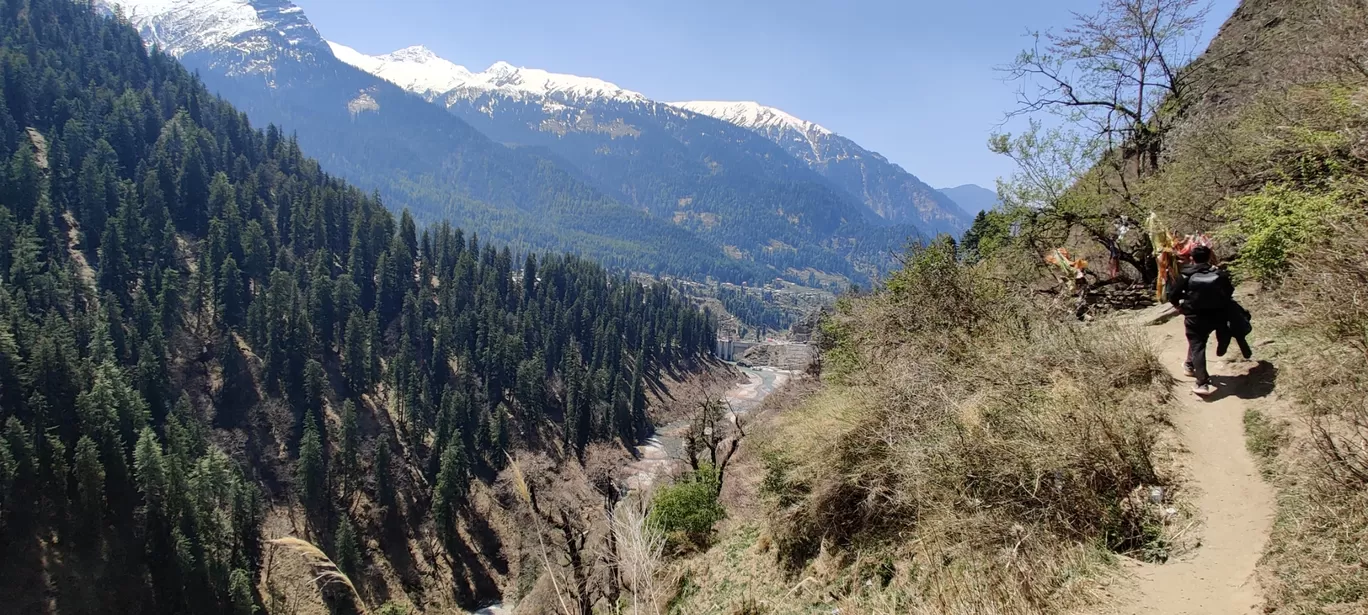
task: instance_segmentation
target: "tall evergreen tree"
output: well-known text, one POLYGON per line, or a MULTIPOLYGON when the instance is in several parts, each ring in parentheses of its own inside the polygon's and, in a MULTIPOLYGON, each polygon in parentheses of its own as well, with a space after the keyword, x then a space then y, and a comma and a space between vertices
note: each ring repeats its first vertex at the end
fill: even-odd
POLYGON ((314 416, 310 414, 304 422, 304 429, 299 451, 299 457, 296 473, 296 480, 300 488, 300 500, 309 509, 316 512, 324 510, 327 498, 326 491, 326 470, 323 452, 323 447, 314 416))
POLYGON ((395 503, 395 493, 393 479, 393 471, 391 467, 391 456, 389 438, 382 433, 375 441, 373 468, 376 484, 376 498, 380 504, 388 509, 392 509, 395 503))
POLYGON ((244 287, 241 273, 235 260, 230 256, 225 259, 219 271, 217 285, 216 305, 221 321, 225 327, 234 328, 243 323, 246 313, 246 307, 244 303, 244 287))
POLYGON ((79 514, 81 531, 85 544, 92 545, 98 537, 103 526, 105 503, 105 471, 98 445, 88 436, 82 436, 76 446, 74 460, 74 469, 76 480, 76 487, 81 514, 79 514))
POLYGON ((344 513, 335 533, 334 560, 339 570, 348 575, 355 575, 361 572, 361 546, 354 527, 350 519, 344 513))

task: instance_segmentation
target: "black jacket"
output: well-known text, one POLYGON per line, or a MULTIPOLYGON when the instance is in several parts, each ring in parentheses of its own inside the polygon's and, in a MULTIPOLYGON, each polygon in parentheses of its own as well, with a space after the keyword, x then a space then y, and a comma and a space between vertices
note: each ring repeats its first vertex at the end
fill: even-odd
MULTIPOLYGON (((1234 294, 1234 285, 1228 273, 1209 264, 1190 264, 1182 267, 1179 278, 1168 290, 1168 300, 1176 308, 1185 313, 1189 313, 1185 305, 1187 298, 1187 288, 1190 277, 1197 273, 1215 268, 1219 275, 1220 295, 1228 299, 1232 298, 1234 294)), ((1229 306, 1229 300, 1222 305, 1218 306, 1212 306, 1205 311, 1213 312, 1226 310, 1229 306)))

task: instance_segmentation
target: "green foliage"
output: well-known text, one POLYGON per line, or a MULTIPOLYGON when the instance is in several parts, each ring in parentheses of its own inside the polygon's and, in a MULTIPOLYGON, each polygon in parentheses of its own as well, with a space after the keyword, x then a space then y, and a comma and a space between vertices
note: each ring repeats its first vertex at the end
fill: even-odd
POLYGON ((376 615, 409 615, 409 610, 406 606, 393 602, 386 602, 375 611, 376 615))
POLYGON ((343 514, 335 535, 334 561, 340 570, 347 575, 355 575, 361 573, 361 546, 354 527, 349 517, 343 514))
POLYGON ((760 486, 760 494, 772 498, 780 508, 786 508, 798 502, 805 491, 805 486, 795 482, 791 476, 792 461, 782 451, 771 449, 762 452, 762 461, 765 469, 765 473, 760 486))
POLYGON ((242 569, 234 569, 230 575, 228 600, 231 606, 231 615, 255 615, 260 609, 256 606, 252 580, 248 572, 242 569))
POLYGON ((449 443, 441 455, 441 461, 433 496, 433 517, 440 536, 445 540, 454 539, 456 527, 456 511, 464 505, 469 480, 467 462, 461 441, 457 439, 449 443))
POLYGON ((5 520, 4 514, 7 507, 13 505, 11 501, 15 480, 18 474, 18 465, 6 442, 0 440, 0 528, 5 520))
POLYGON ((1029 223, 1030 219, 1029 211, 1020 207, 1012 208, 1001 207, 991 210, 979 211, 970 228, 965 234, 959 245, 962 260, 973 263, 990 260, 1012 245, 1014 240, 1013 229, 1029 223))
MULTIPOLYGON (((59 602, 75 594, 130 612, 248 612, 261 566, 263 503, 256 481, 282 479, 256 452, 299 444, 292 485, 318 522, 340 507, 333 486, 351 498, 363 483, 378 504, 396 513, 399 493, 419 471, 438 479, 449 509, 459 504, 470 476, 492 474, 505 447, 537 445, 522 438, 565 415, 577 448, 621 436, 616 401, 627 398, 634 374, 690 365, 710 351, 716 331, 712 317, 664 284, 645 286, 576 256, 517 254, 443 223, 424 228, 413 217, 392 215, 380 201, 325 173, 280 127, 255 128, 171 58, 148 51, 134 29, 69 0, 0 0, 0 271, 0 545, 49 545, 52 557, 79 565, 90 574, 60 576, 49 589, 59 602), (387 412, 388 397, 371 395, 382 380, 389 382, 407 422, 377 436, 372 411, 387 412), (338 443, 329 443, 324 417, 334 396, 343 400, 338 443), (568 396, 555 384, 568 380, 585 384, 568 396), (232 441, 233 458, 218 447, 232 441), (275 421, 281 410, 296 420, 275 421)), ((0 594, 20 595, 24 576, 0 577, 0 594)))
POLYGON ((1275 282, 1287 272, 1293 257, 1313 246, 1335 220, 1348 211, 1345 203, 1346 195, 1338 191, 1320 193, 1308 192, 1286 184, 1269 184, 1257 193, 1233 199, 1220 213, 1231 221, 1220 231, 1220 236, 1241 246, 1233 269, 1241 275, 1264 282, 1275 282))
POLYGON ((824 373, 829 373, 838 381, 858 376, 867 365, 862 358, 868 344, 885 344, 914 340, 935 342, 926 350, 951 357, 964 355, 969 341, 976 333, 998 321, 1003 315, 999 308, 1005 289, 959 259, 958 248, 953 240, 944 236, 924 246, 914 246, 907 255, 904 268, 891 276, 887 281, 881 298, 892 307, 892 314, 881 321, 878 328, 852 329, 846 316, 859 307, 858 299, 844 298, 837 302, 835 316, 826 318, 822 324, 824 351, 824 373))
POLYGON ((1019 170, 1006 180, 1000 180, 997 190, 1006 208, 1023 207, 1037 209, 1051 208, 1065 204, 1067 195, 1075 185, 1096 163, 1101 153, 1101 141, 1086 137, 1082 133, 1063 127, 1045 127, 1042 122, 1032 119, 1027 130, 1019 134, 997 133, 990 138, 989 149, 995 153, 1013 159, 1019 170))
POLYGON ((295 479, 300 486, 300 499, 306 506, 315 511, 322 510, 326 495, 326 471, 321 440, 316 426, 314 417, 311 413, 305 420, 304 433, 301 443, 295 479))
POLYGON ((100 458, 100 453, 94 440, 84 435, 76 445, 74 460, 74 470, 83 529, 87 536, 98 536, 104 512, 105 496, 105 468, 100 458))
POLYGON ((383 434, 374 442, 374 451, 373 472, 375 477, 376 491, 376 499, 380 504, 388 509, 392 509, 395 503, 395 493, 389 438, 383 434))
POLYGON ((661 488, 653 499, 648 521, 677 544, 685 542, 700 546, 706 545, 710 538, 715 524, 726 516, 726 512, 718 500, 720 487, 714 469, 705 466, 698 471, 684 476, 674 484, 661 488))

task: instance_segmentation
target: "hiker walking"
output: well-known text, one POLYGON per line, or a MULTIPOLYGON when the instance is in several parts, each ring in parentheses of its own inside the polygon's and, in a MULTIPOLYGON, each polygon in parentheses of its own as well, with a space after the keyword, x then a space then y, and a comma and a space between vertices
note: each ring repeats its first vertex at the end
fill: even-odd
POLYGON ((1196 382, 1193 393, 1205 397, 1217 391, 1211 383, 1207 367, 1207 343, 1213 332, 1228 344, 1231 337, 1229 323, 1233 302, 1234 286, 1228 274, 1211 264, 1212 254, 1211 248, 1200 244, 1191 250, 1192 263, 1183 266, 1177 280, 1169 290, 1169 302, 1185 316, 1186 337, 1189 343, 1188 357, 1185 366, 1187 375, 1195 377, 1196 382))

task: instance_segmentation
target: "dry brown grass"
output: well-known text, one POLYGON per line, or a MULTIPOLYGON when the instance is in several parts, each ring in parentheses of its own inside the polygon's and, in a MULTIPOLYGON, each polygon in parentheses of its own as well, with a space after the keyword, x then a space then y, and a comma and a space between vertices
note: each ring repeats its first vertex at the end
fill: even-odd
POLYGON ((660 615, 663 611, 661 597, 663 590, 660 582, 665 563, 664 555, 665 537, 647 521, 647 514, 635 497, 620 504, 612 522, 612 531, 616 539, 617 551, 613 556, 622 577, 623 588, 630 595, 620 612, 634 615, 660 615))
POLYGON ((1263 569, 1268 613, 1368 613, 1368 460, 1368 366, 1368 217, 1343 224, 1326 243, 1306 255, 1277 294, 1288 314, 1276 326, 1282 341, 1277 362, 1285 375, 1281 380, 1295 405, 1289 408, 1295 428, 1271 462, 1279 496, 1279 510, 1263 569))
POLYGON ((272 548, 278 548, 301 557, 313 576, 311 582, 317 589, 321 597, 326 596, 328 592, 339 589, 344 593, 345 599, 350 600, 357 612, 363 615, 367 612, 366 606, 354 584, 321 549, 309 542, 295 537, 283 537, 268 541, 272 548))
POLYGON ((848 613, 1046 613, 1086 603, 1110 551, 1160 557, 1164 548, 1162 521, 1133 494, 1169 482, 1154 460, 1172 380, 1140 333, 1102 325, 1087 327, 1053 320, 974 270, 940 258, 933 251, 915 259, 882 293, 846 302, 830 324, 829 387, 792 412, 776 416, 771 430, 756 439, 773 449, 772 474, 764 482, 776 506, 768 526, 732 533, 691 571, 681 589, 689 612, 723 612, 747 600, 777 613, 838 606, 848 613), (701 570, 754 568, 748 575, 698 576, 701 570))

